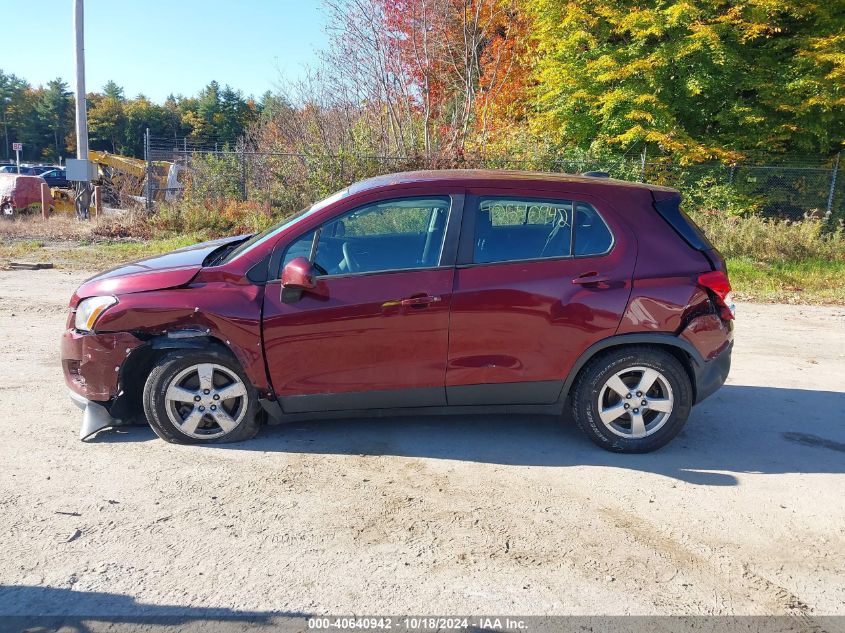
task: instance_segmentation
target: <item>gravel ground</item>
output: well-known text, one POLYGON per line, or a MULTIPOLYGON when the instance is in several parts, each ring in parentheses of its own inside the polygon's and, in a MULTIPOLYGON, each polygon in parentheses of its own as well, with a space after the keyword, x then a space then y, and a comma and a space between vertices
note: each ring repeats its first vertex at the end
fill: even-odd
POLYGON ((5 422, 0 427, 0 514, 5 531, 0 559, 0 615, 39 613, 125 615, 156 614, 323 613, 718 614, 845 615, 845 308, 740 304, 733 372, 727 386, 695 409, 683 433, 665 449, 649 455, 615 456, 593 446, 571 424, 545 418, 489 416, 305 423, 266 429, 252 442, 215 448, 174 446, 158 440, 147 427, 103 434, 92 444, 77 441, 80 413, 67 398, 58 363, 58 339, 66 317, 66 302, 82 274, 52 271, 0 272, 0 346, 5 350, 0 395, 5 422))

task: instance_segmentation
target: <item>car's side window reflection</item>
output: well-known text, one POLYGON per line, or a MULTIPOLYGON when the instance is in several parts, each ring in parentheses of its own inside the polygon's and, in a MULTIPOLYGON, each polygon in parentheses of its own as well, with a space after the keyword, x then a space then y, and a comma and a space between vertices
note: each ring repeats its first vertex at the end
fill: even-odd
MULTIPOLYGON (((407 270, 439 266, 451 199, 447 196, 432 197, 397 199, 379 202, 356 209, 322 226, 313 264, 321 275, 338 275, 396 270, 407 270)), ((283 259, 283 266, 296 257, 307 257, 311 254, 314 232, 310 232, 290 244, 283 259)))

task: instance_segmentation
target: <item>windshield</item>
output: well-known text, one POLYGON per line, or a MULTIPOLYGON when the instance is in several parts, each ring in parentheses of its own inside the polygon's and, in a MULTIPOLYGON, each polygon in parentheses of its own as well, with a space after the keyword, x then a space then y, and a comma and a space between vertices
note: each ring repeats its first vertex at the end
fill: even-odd
POLYGON ((324 199, 311 205, 290 216, 285 217, 276 224, 261 232, 254 235, 240 244, 227 255, 221 263, 232 261, 241 255, 251 250, 290 226, 348 195, 348 188, 335 193, 324 199))

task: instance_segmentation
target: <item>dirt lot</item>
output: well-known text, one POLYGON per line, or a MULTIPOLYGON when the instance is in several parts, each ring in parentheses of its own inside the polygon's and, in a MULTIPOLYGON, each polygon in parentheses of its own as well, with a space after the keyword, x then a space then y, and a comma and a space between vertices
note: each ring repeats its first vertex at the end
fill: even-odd
POLYGON ((661 452, 639 456, 610 455, 594 447, 569 423, 516 416, 343 421, 268 428, 253 442, 216 448, 168 446, 144 427, 106 434, 90 445, 77 441, 80 414, 66 396, 58 364, 58 337, 64 324, 66 300, 83 275, 58 271, 0 272, 0 346, 4 350, 0 386, 4 422, 0 427, 0 512, 4 528, 0 566, 0 614, 166 614, 184 606, 194 613, 290 612, 307 613, 733 614, 845 615, 845 309, 741 304, 733 372, 727 386, 694 410, 683 434, 661 452))

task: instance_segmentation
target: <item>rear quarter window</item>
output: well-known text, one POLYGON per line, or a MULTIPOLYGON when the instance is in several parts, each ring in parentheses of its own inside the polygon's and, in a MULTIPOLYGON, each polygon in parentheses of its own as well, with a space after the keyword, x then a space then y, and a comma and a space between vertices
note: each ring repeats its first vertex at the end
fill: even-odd
POLYGON ((574 256, 595 256, 602 255, 610 251, 613 245, 613 235, 601 216, 595 208, 585 203, 578 203, 576 207, 574 239, 574 256))

